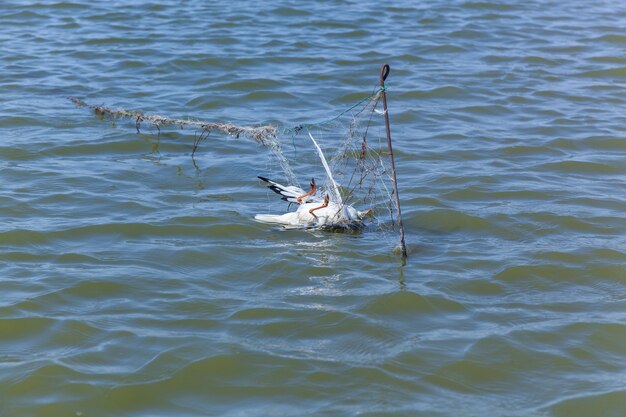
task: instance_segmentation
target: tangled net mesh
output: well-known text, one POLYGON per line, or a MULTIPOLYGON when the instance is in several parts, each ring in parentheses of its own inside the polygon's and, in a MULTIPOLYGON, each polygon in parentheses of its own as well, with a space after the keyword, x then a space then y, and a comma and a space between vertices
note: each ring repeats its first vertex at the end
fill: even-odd
POLYGON ((375 226, 384 229, 395 228, 395 205, 384 123, 384 112, 378 106, 383 88, 378 89, 331 119, 281 128, 270 125, 253 127, 241 127, 228 123, 216 123, 193 119, 178 119, 157 115, 151 115, 138 111, 90 105, 78 98, 68 97, 77 106, 90 108, 99 117, 115 119, 125 118, 134 120, 137 132, 146 127, 153 127, 160 133, 163 127, 188 128, 194 130, 193 155, 202 143, 214 132, 224 135, 250 139, 269 150, 281 169, 281 173, 266 173, 275 181, 298 186, 306 190, 312 177, 316 180, 320 194, 332 194, 332 184, 324 169, 310 135, 318 143, 329 165, 344 204, 349 204, 360 210, 372 209, 374 216, 368 220, 368 226, 375 226))
POLYGON ((378 109, 381 88, 332 119, 323 121, 303 124, 282 131, 276 137, 280 144, 281 152, 287 152, 288 169, 283 169, 285 178, 293 185, 297 185, 306 190, 300 182, 308 183, 312 176, 316 179, 322 194, 332 194, 332 183, 326 174, 314 145, 309 135, 318 143, 328 162, 335 182, 338 186, 344 204, 349 204, 360 210, 372 209, 374 217, 369 219, 368 224, 383 227, 394 226, 395 202, 394 204, 385 129, 383 117, 384 113, 378 109))

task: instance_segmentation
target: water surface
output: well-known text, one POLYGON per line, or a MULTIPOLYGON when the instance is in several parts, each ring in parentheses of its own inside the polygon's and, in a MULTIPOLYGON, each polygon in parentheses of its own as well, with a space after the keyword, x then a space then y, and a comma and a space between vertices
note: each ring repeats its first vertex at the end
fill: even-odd
POLYGON ((39 2, 7 1, 0 6, 0 180, 0 414, 4 416, 358 416, 626 416, 626 134, 626 7, 619 2, 547 1, 448 1, 383 3, 370 1, 298 2, 285 0, 262 5, 254 2, 39 2), (194 131, 135 132, 133 120, 105 121, 65 99, 71 94, 91 103, 242 125, 273 124, 286 127, 332 117, 373 91, 384 62, 391 64, 388 95, 409 254, 404 267, 395 249, 398 235, 387 230, 367 230, 362 235, 282 230, 254 222, 254 214, 276 207, 256 175, 281 176, 280 167, 267 150, 247 140, 215 136, 203 144, 191 162, 194 131))

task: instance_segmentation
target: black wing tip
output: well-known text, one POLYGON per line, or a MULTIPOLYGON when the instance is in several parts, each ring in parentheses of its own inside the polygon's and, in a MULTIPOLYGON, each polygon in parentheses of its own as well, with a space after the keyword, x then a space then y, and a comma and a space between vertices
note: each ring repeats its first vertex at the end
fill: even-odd
POLYGON ((278 194, 283 195, 281 191, 283 190, 275 185, 269 185, 268 188, 278 194))
POLYGON ((270 183, 274 182, 273 181, 265 177, 261 176, 258 176, 256 177, 266 182, 270 183))

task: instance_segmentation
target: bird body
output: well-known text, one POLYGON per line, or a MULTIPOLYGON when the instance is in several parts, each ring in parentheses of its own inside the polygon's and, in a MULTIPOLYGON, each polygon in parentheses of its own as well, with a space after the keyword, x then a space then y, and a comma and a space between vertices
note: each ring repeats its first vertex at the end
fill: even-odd
POLYGON ((296 211, 278 215, 270 214, 256 214, 255 220, 265 223, 278 224, 290 228, 316 228, 339 229, 359 229, 363 227, 363 217, 369 214, 370 210, 363 212, 357 211, 353 206, 330 201, 327 194, 323 199, 313 194, 306 193, 301 188, 293 186, 285 186, 263 177, 258 177, 271 185, 267 187, 281 196, 283 200, 297 203, 299 196, 307 194, 298 207, 296 211))
POLYGON ((366 216, 371 215, 372 211, 359 212, 351 206, 344 203, 338 186, 334 179, 329 165, 322 151, 314 137, 309 132, 309 136, 317 152, 331 185, 330 192, 325 194, 322 199, 316 195, 317 187, 314 178, 310 184, 310 191, 306 192, 298 186, 285 186, 267 178, 259 176, 260 179, 270 184, 268 188, 280 195, 287 202, 300 204, 296 212, 289 212, 281 215, 257 214, 254 219, 261 222, 279 224, 288 227, 301 227, 308 228, 315 227, 329 229, 359 229, 363 227, 362 219, 366 216))
POLYGON ((357 211, 352 206, 340 206, 335 203, 329 202, 328 206, 322 208, 311 213, 310 210, 320 207, 320 202, 311 202, 300 205, 296 211, 286 213, 281 215, 259 214, 255 215, 256 220, 266 223, 273 223, 293 227, 299 226, 308 227, 338 227, 353 228, 362 221, 357 211))

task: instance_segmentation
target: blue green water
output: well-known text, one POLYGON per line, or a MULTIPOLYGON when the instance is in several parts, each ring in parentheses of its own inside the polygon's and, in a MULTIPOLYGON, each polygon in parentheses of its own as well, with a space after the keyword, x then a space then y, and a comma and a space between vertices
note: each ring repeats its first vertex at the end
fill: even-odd
POLYGON ((626 407, 626 4, 612 1, 399 1, 392 3, 365 1, 293 2, 110 2, 4 1, 0 11, 0 416, 582 416, 623 417, 626 407), (388 230, 369 229, 359 234, 287 231, 253 221, 254 215, 272 208, 274 198, 255 176, 281 177, 281 170, 269 151, 248 140, 215 136, 204 142, 191 161, 194 131, 170 129, 157 136, 152 128, 136 134, 133 120, 104 120, 65 99, 75 95, 90 103, 235 124, 291 126, 334 116, 374 90, 382 63, 391 64, 387 90, 409 258, 404 267, 396 251, 397 236, 388 230))

